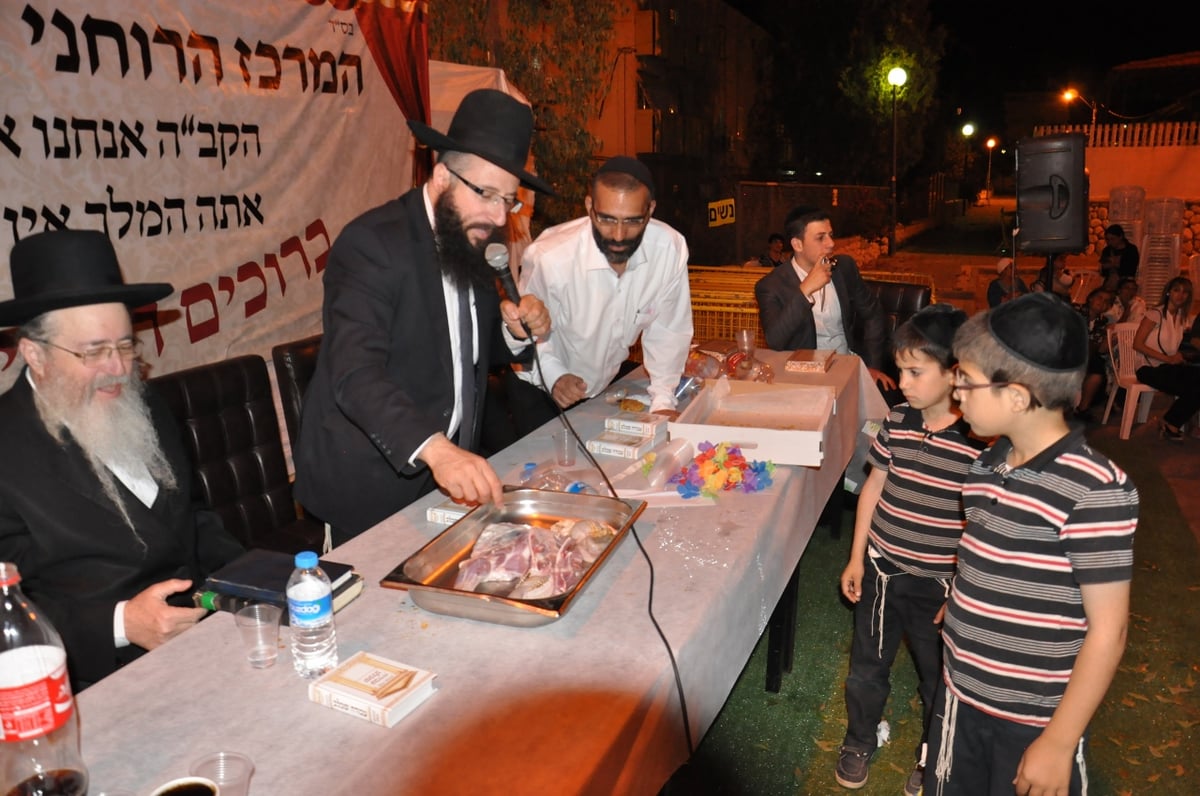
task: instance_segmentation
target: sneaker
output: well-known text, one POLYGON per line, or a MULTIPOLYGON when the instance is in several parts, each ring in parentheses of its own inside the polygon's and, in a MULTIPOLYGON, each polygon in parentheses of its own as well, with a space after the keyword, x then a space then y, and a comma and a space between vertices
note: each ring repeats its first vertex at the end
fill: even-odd
POLYGON ((921 796, 923 792, 924 770, 922 766, 918 765, 914 767, 907 780, 904 789, 905 796, 921 796))
POLYGON ((860 789, 868 782, 868 771, 871 753, 851 749, 843 746, 840 751, 836 769, 836 780, 840 786, 850 789, 860 789))

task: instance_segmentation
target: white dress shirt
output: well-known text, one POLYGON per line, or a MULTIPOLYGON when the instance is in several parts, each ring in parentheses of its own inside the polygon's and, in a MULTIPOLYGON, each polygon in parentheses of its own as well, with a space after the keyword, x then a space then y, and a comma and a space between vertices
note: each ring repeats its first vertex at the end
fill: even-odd
MULTIPOLYGON (((545 230, 523 253, 520 293, 538 295, 550 311, 553 327, 546 340, 538 343, 538 355, 546 384, 551 390, 562 375, 572 374, 584 380, 590 398, 609 386, 640 333, 642 340, 643 363, 650 377, 650 411, 676 408, 675 392, 687 358, 693 334, 693 324, 687 268, 688 250, 683 236, 663 222, 650 220, 641 243, 619 277, 596 245, 590 218, 586 216, 545 230)), ((517 373, 519 377, 541 388, 535 364, 517 373)))
MULTIPOLYGON (((835 283, 831 280, 809 298, 812 306, 816 339, 816 350, 834 350, 841 354, 851 354, 845 329, 841 305, 835 283)), ((801 282, 808 276, 809 271, 804 270, 793 256, 791 263, 801 282)))

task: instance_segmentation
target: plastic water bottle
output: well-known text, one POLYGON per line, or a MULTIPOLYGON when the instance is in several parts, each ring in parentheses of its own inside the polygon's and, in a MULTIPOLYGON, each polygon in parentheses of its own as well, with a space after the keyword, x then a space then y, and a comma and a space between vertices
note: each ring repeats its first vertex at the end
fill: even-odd
POLYGON ((338 658, 332 602, 332 591, 330 579, 318 565, 318 557, 315 552, 305 551, 295 555, 295 568, 286 587, 291 638, 291 650, 295 671, 304 679, 314 679, 336 667, 338 658))
POLYGON ((28 796, 82 796, 88 792, 88 773, 80 754, 77 719, 67 669, 66 653, 59 635, 50 622, 22 593, 18 568, 12 563, 0 562, 0 729, 0 793, 28 796))

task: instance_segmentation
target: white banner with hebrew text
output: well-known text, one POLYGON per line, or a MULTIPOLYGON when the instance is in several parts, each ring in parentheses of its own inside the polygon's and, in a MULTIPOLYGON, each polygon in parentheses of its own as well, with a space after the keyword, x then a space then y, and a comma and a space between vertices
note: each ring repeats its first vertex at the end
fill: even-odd
MULTIPOLYGON (((127 282, 169 281, 176 290, 136 321, 152 376, 241 354, 257 353, 269 358, 272 344, 320 331, 321 275, 331 243, 348 220, 409 187, 411 142, 400 111, 379 74, 351 11, 339 0, 0 0, 0 253, 0 300, 12 297, 7 253, 19 238, 57 227, 105 230, 116 247, 127 282)), ((0 389, 6 389, 19 371, 13 347, 0 349, 0 389)))

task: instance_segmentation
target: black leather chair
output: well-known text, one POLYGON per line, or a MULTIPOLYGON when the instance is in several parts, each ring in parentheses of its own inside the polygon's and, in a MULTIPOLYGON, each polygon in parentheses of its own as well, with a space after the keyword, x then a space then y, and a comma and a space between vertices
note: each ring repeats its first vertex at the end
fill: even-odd
POLYGON ((272 356, 284 419, 289 439, 294 445, 297 438, 303 403, 303 398, 314 372, 323 335, 320 334, 277 345, 272 348, 272 356))
POLYGON ((260 355, 249 355, 171 373, 150 380, 150 384, 166 398, 192 455, 197 486, 205 502, 221 517, 227 529, 246 546, 271 549, 291 553, 303 550, 320 551, 324 536, 323 524, 301 516, 293 499, 266 362, 260 355))
POLYGON ((865 279, 865 284, 877 298, 885 319, 885 358, 883 371, 895 380, 898 376, 891 350, 892 336, 895 330, 920 310, 931 303, 932 289, 928 284, 906 283, 865 279))

